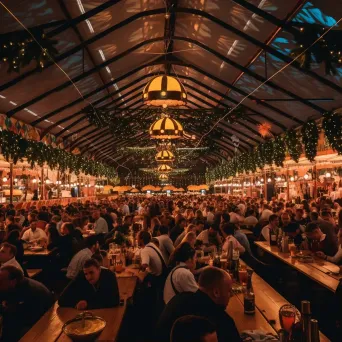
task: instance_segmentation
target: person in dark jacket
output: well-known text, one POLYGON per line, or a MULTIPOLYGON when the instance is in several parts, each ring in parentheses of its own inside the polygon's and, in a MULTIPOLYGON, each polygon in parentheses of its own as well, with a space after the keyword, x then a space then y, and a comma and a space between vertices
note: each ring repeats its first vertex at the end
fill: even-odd
POLYGON ((4 242, 7 242, 15 246, 17 250, 16 259, 21 265, 23 265, 24 253, 23 241, 20 238, 20 231, 18 230, 13 230, 9 232, 5 238, 4 242))
POLYGON ((175 242, 178 236, 183 233, 184 230, 186 225, 186 219, 183 217, 181 217, 178 221, 178 223, 171 229, 170 233, 170 237, 173 242, 175 242))
POLYGON ((0 269, 0 301, 3 305, 3 341, 18 341, 38 320, 53 304, 53 297, 51 293, 44 285, 37 281, 23 276, 22 272, 17 267, 11 266, 5 266, 0 269))
POLYGON ((119 306, 120 298, 117 281, 115 274, 106 268, 102 268, 97 260, 93 259, 89 259, 84 263, 83 270, 64 290, 59 299, 58 304, 62 307, 75 307, 79 310, 106 308, 119 306))
POLYGON ((193 315, 203 317, 209 320, 216 327, 218 342, 236 342, 241 340, 234 321, 226 311, 232 292, 232 281, 227 272, 215 267, 209 267, 202 271, 199 280, 199 290, 196 292, 183 292, 178 294, 171 299, 166 306, 161 316, 157 326, 157 340, 160 342, 166 342, 170 341, 170 335, 173 324, 179 318, 186 315, 193 315))

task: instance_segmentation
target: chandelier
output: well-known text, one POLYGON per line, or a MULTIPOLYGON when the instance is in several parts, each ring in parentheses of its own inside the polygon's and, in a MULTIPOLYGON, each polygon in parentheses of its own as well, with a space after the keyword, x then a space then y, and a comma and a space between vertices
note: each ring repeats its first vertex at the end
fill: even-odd
POLYGON ((167 107, 182 106, 186 104, 187 100, 187 95, 185 89, 181 83, 174 77, 164 75, 162 76, 158 76, 149 81, 143 90, 143 100, 146 105, 159 106, 167 107))
POLYGON ((164 174, 161 174, 159 177, 160 180, 168 180, 168 175, 164 174))
POLYGON ((150 127, 149 132, 152 139, 178 139, 182 137, 184 133, 183 127, 182 126, 177 120, 169 118, 170 117, 164 117, 154 122, 150 127))
POLYGON ((176 159, 175 158, 174 154, 170 151, 166 150, 161 150, 163 151, 158 152, 155 158, 157 162, 172 162, 176 159))
POLYGON ((161 164, 163 165, 160 165, 157 169, 158 172, 165 173, 170 172, 172 169, 169 165, 165 164, 161 164))

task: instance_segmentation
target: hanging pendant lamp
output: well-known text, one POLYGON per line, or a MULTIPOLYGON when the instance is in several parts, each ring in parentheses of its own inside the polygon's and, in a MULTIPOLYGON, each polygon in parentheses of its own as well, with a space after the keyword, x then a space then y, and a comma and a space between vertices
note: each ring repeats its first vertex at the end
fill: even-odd
POLYGON ((159 119, 153 123, 150 127, 149 132, 152 139, 178 139, 183 137, 184 131, 182 126, 177 120, 169 118, 170 117, 164 117, 160 119, 159 119))
POLYGON ((178 79, 172 76, 162 75, 154 78, 148 82, 143 91, 143 100, 146 105, 159 106, 168 107, 182 106, 186 104, 187 100, 187 95, 185 89, 178 79))
POLYGON ((157 169, 157 171, 163 173, 167 173, 171 171, 172 169, 169 165, 165 164, 160 165, 157 169))
POLYGON ((163 151, 158 152, 155 158, 157 162, 172 162, 176 159, 175 158, 174 154, 170 151, 166 150, 161 150, 163 151))

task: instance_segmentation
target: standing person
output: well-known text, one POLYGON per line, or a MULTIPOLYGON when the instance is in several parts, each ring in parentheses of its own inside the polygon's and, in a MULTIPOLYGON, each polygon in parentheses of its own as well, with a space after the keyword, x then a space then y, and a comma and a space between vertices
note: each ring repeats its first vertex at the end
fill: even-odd
POLYGON ((173 242, 175 242, 178 236, 183 233, 184 229, 185 229, 187 220, 183 217, 180 217, 178 221, 175 226, 171 229, 170 233, 170 237, 173 242))
POLYGON ((207 267, 201 273, 199 279, 199 290, 195 292, 183 292, 173 297, 166 306, 159 320, 157 327, 157 332, 158 342, 169 342, 173 323, 179 318, 188 315, 196 315, 207 319, 216 326, 218 342, 241 342, 240 336, 233 320, 226 311, 232 292, 232 281, 228 273, 216 267, 207 267))
POLYGON ((156 239, 159 241, 159 248, 164 258, 166 264, 168 264, 169 258, 171 254, 172 254, 174 250, 174 246, 171 239, 170 238, 168 232, 168 227, 164 226, 160 226, 159 230, 160 234, 156 239))
POLYGON ((102 268, 97 260, 90 258, 84 262, 83 270, 64 290, 60 297, 58 302, 61 307, 75 307, 79 310, 109 308, 119 305, 120 299, 119 291, 115 273, 105 268, 102 268))
POLYGON ((173 297, 179 293, 184 292, 195 292, 198 290, 198 286, 195 280, 193 272, 196 266, 195 253, 195 249, 191 247, 189 243, 184 242, 176 249, 173 255, 173 262, 175 262, 177 266, 173 268, 173 269, 167 277, 164 289, 164 301, 166 305, 173 297))

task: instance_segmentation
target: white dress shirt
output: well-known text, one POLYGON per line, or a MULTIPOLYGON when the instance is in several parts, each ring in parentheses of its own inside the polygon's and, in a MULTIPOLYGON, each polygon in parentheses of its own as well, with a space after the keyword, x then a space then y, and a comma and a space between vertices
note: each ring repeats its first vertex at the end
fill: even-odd
POLYGON ((171 254, 174 250, 174 246, 172 241, 168 235, 166 234, 164 234, 157 237, 157 238, 159 242, 159 248, 163 256, 166 263, 167 264, 169 260, 169 258, 171 254))
POLYGON ((30 227, 29 229, 25 231, 22 237, 22 240, 29 242, 31 242, 42 239, 46 239, 47 241, 47 236, 43 229, 37 228, 34 232, 30 227))
POLYGON ((85 248, 81 250, 71 259, 71 260, 68 266, 66 277, 70 279, 74 279, 83 268, 84 263, 91 258, 93 253, 92 252, 89 248, 85 248))
POLYGON ((210 224, 214 223, 214 217, 215 217, 214 213, 210 212, 207 212, 207 220, 208 224, 210 224))
POLYGON ((172 278, 173 284, 178 293, 185 292, 196 292, 198 289, 198 285, 195 280, 193 273, 188 269, 183 267, 179 268, 181 266, 185 266, 185 263, 181 262, 180 264, 171 271, 166 280, 164 288, 164 301, 166 305, 176 294, 172 286, 171 279, 171 274, 172 278))
POLYGON ((95 223, 94 230, 96 234, 107 233, 108 233, 108 225, 105 219, 101 217, 97 219, 95 223))
POLYGON ((147 271, 153 275, 157 276, 161 275, 161 274, 163 270, 163 265, 161 260, 159 256, 155 250, 157 250, 160 254, 163 259, 162 253, 158 247, 152 243, 148 243, 141 251, 140 256, 141 254, 141 264, 144 265, 148 265, 147 271))
POLYGON ((13 266, 19 269, 24 275, 24 272, 21 266, 15 258, 14 256, 13 258, 2 264, 1 263, 1 268, 7 266, 13 266))
POLYGON ((241 254, 245 252, 245 248, 241 245, 237 239, 231 235, 229 236, 227 236, 223 245, 222 250, 225 252, 229 252, 229 244, 231 240, 233 243, 233 248, 235 249, 237 248, 241 254))

